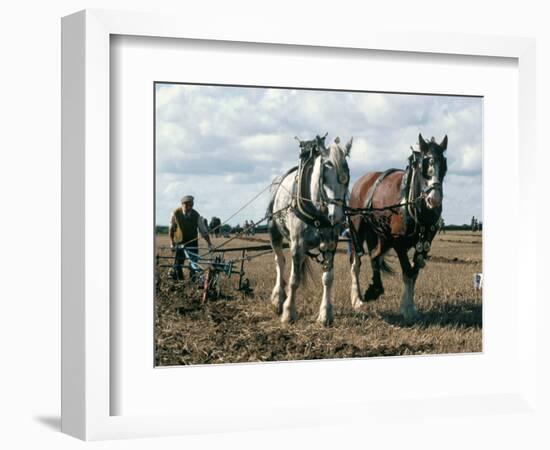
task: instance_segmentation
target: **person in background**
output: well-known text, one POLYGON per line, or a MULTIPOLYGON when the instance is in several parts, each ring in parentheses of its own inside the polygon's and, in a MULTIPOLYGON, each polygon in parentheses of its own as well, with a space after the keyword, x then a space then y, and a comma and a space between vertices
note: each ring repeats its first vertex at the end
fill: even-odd
POLYGON ((350 229, 348 224, 346 224, 340 236, 345 239, 347 239, 347 255, 351 257, 352 251, 352 245, 353 245, 351 233, 350 229))
MULTIPOLYGON (((210 251, 212 250, 212 245, 205 221, 194 208, 194 196, 186 195, 181 200, 181 205, 172 211, 169 224, 169 240, 171 249, 176 252, 175 259, 175 269, 172 275, 175 279, 183 279, 183 265, 186 257, 185 252, 182 246, 189 252, 191 261, 196 261, 198 254, 198 234, 200 233, 203 238, 207 243, 210 251)), ((190 267, 190 273, 192 280, 196 272, 190 267)))

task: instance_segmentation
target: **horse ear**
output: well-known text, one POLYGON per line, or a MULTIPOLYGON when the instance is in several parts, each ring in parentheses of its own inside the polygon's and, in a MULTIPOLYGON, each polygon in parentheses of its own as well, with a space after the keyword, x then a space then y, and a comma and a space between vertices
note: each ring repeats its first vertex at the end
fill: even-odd
POLYGON ((427 144, 425 140, 424 139, 420 133, 418 139, 420 150, 423 151, 427 150, 427 144))
POLYGON ((345 154, 347 158, 350 154, 350 153, 352 146, 353 142, 353 138, 352 136, 346 145, 345 148, 345 154))
POLYGON ((445 136, 441 143, 440 142, 440 146, 444 152, 447 148, 448 140, 448 138, 446 134, 445 136))

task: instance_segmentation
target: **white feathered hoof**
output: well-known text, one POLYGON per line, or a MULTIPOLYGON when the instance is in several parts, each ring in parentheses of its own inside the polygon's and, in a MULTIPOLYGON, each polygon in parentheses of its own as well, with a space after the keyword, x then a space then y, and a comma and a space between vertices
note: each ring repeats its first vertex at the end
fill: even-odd
POLYGON ((283 306, 285 299, 285 294, 284 289, 281 288, 277 289, 277 288, 272 292, 271 299, 271 303, 273 307, 273 308, 277 315, 281 315, 283 310, 283 306))
POLYGON ((324 326, 329 326, 333 323, 333 319, 332 306, 329 307, 320 311, 317 321, 320 324, 324 326))
POLYGON ((276 298, 271 302, 273 310, 279 317, 282 314, 283 310, 283 303, 281 302, 276 298))
POLYGON ((401 306, 400 311, 405 321, 411 321, 417 317, 418 313, 414 304, 407 304, 409 305, 401 306))
POLYGON ((296 320, 296 309, 294 308, 285 308, 283 305, 283 311, 281 317, 281 323, 286 324, 291 324, 295 322, 296 320))
POLYGON ((367 313, 368 309, 368 302, 364 301, 362 301, 359 297, 355 297, 353 298, 352 299, 352 306, 355 312, 367 313))

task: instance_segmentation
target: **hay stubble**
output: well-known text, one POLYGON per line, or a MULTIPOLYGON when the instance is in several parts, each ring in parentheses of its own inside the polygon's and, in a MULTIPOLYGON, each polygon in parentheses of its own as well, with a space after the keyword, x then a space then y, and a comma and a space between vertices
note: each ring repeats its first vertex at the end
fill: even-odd
MULTIPOLYGON (((382 275, 386 293, 379 299, 369 303, 366 312, 354 312, 349 299, 350 280, 349 265, 344 244, 340 244, 336 257, 334 287, 334 324, 327 328, 316 323, 321 298, 320 267, 313 265, 313 279, 299 289, 297 307, 298 317, 295 324, 283 327, 269 300, 275 277, 273 254, 264 255, 246 264, 246 274, 254 290, 254 297, 244 297, 235 290, 236 278, 229 279, 222 278, 222 298, 200 305, 200 292, 189 286, 178 286, 168 282, 165 271, 158 272, 161 283, 155 299, 155 358, 157 366, 176 365, 300 360, 357 357, 480 352, 482 348, 482 295, 472 287, 472 274, 481 271, 481 238, 480 233, 444 233, 436 237, 431 253, 432 258, 420 275, 416 287, 416 303, 419 314, 416 320, 406 323, 398 313, 402 286, 397 259, 390 253, 387 258, 397 272, 394 276, 382 275)), ((363 257, 362 274, 362 291, 367 285, 371 271, 367 256, 363 257)), ((159 245, 166 245, 166 236, 158 236, 159 245)), ((235 240, 235 245, 247 245, 242 240, 235 240)), ((266 235, 257 235, 262 240, 266 235)), ((284 250, 288 260, 288 250, 284 250)))

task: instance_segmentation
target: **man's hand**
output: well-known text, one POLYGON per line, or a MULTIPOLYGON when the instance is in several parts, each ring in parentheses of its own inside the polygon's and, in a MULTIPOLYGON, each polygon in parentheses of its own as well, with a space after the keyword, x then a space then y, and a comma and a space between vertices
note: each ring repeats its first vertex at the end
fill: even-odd
POLYGON ((171 251, 175 251, 176 247, 175 249, 175 246, 173 242, 171 243, 170 244, 170 249, 171 251))

